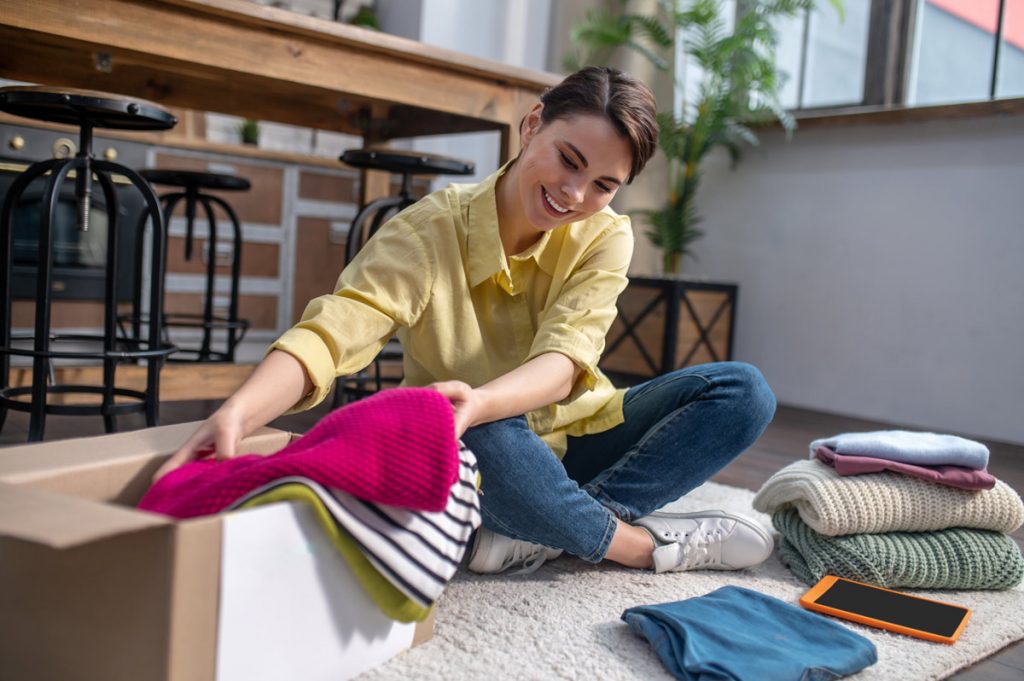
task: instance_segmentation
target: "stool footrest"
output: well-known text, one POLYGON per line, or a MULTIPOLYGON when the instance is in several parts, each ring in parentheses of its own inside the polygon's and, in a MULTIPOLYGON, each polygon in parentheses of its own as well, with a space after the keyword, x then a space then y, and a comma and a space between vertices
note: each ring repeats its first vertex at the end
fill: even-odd
MULTIPOLYGON (((142 412, 146 409, 145 401, 147 397, 144 392, 125 388, 114 387, 112 391, 113 396, 131 398, 133 402, 120 402, 104 405, 91 401, 86 404, 75 404, 47 402, 45 409, 46 414, 63 415, 117 415, 142 412)), ((32 386, 18 387, 0 389, 0 404, 5 408, 22 412, 30 412, 34 408, 30 401, 16 399, 20 396, 31 397, 32 386)), ((74 395, 101 395, 106 391, 102 386, 72 385, 55 385, 47 387, 47 395, 69 396, 74 395)))
MULTIPOLYGON (((144 340, 117 338, 114 342, 120 346, 134 347, 136 349, 122 350, 101 350, 97 351, 77 350, 55 350, 39 351, 28 348, 0 348, 0 355, 6 355, 50 359, 101 360, 130 361, 144 359, 154 359, 168 356, 177 350, 175 345, 163 343, 157 348, 149 348, 150 343, 144 340)), ((106 343, 103 336, 84 334, 55 334, 50 336, 50 343, 78 342, 91 343, 106 343)), ((32 335, 12 335, 12 341, 33 341, 32 335)))

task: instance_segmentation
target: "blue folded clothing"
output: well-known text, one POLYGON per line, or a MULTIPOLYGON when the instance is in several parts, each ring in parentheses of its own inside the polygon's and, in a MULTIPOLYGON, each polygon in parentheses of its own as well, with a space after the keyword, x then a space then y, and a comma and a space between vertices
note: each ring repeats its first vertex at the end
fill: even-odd
POLYGON ((621 615, 634 632, 648 640, 669 672, 677 679, 708 681, 765 681, 826 681, 858 672, 878 661, 875 646, 866 638, 823 616, 749 589, 727 585, 703 596, 675 602, 629 608, 621 615))
POLYGON ((857 456, 865 456, 926 466, 943 465, 955 465, 981 471, 987 467, 990 452, 984 444, 954 435, 898 430, 882 431, 845 433, 822 439, 814 440, 810 445, 810 458, 815 458, 817 448, 823 446, 838 454, 857 456))

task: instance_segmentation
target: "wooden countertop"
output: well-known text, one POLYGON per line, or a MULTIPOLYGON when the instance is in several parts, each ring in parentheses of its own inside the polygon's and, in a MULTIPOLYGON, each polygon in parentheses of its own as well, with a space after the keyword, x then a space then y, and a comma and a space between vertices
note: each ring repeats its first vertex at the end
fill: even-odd
POLYGON ((9 46, 0 60, 0 77, 31 82, 93 89, 136 96, 169 105, 361 135, 374 143, 398 137, 487 130, 502 131, 501 158, 506 159, 517 150, 518 136, 510 134, 538 95, 561 79, 557 75, 511 67, 378 32, 301 15, 240 0, 75 0, 73 12, 65 0, 5 0, 0 17, 0 43, 9 46))

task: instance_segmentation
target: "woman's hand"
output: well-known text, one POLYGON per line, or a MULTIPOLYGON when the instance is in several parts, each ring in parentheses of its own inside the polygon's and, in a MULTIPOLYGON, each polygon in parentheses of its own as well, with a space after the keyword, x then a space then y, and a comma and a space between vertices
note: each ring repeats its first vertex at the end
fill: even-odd
POLYGON ((461 437, 469 427, 527 413, 533 410, 560 401, 568 396, 581 371, 567 356, 557 352, 549 352, 534 357, 515 369, 475 389, 464 382, 456 380, 436 382, 427 386, 436 390, 448 398, 454 410, 456 437, 461 437))
POLYGON ((204 422, 177 452, 173 454, 155 474, 154 481, 178 467, 196 459, 214 454, 217 459, 228 459, 236 456, 242 438, 278 417, 312 391, 313 385, 302 364, 288 352, 275 350, 268 354, 239 389, 204 422))
POLYGON ((173 470, 191 461, 213 455, 220 460, 232 458, 237 455, 239 444, 244 435, 242 415, 238 409, 232 407, 229 403, 225 403, 222 407, 212 414, 193 434, 158 470, 154 476, 154 482, 173 470))
POLYGON ((454 411, 455 429, 455 437, 460 438, 469 427, 484 422, 483 415, 485 411, 481 394, 462 381, 451 380, 453 381, 436 382, 427 386, 439 392, 449 400, 454 411))

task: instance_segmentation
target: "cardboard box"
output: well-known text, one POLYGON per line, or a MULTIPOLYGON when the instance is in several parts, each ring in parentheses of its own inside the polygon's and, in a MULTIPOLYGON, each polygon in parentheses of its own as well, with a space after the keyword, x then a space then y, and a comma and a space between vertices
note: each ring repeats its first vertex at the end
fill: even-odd
MULTIPOLYGON (((349 678, 431 637, 432 619, 415 625, 388 621, 363 591, 304 504, 277 504, 210 517, 179 521, 134 509, 158 467, 197 427, 191 423, 117 434, 0 449, 0 676, 1 680, 210 681, 349 678)), ((242 451, 267 454, 281 449, 294 435, 266 427, 243 442, 242 451)))

